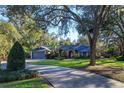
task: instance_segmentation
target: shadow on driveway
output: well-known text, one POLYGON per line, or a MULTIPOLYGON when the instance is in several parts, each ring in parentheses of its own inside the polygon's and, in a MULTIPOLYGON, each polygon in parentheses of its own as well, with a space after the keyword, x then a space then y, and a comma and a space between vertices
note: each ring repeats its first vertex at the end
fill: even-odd
POLYGON ((122 83, 118 81, 104 77, 100 75, 93 73, 85 71, 81 71, 76 69, 61 67, 57 66, 43 65, 27 65, 27 68, 32 70, 36 70, 42 75, 40 76, 44 76, 54 87, 59 88, 119 88, 123 87, 124 89, 124 83, 122 83))

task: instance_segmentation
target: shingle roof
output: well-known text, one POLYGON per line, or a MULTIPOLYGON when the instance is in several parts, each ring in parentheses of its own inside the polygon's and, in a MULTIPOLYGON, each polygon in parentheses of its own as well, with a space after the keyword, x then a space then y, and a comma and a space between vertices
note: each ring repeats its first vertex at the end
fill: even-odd
POLYGON ((77 46, 79 45, 64 45, 60 47, 60 49, 65 50, 73 49, 77 46))
POLYGON ((68 50, 73 50, 73 49, 78 51, 79 52, 88 52, 90 49, 88 45, 64 45, 60 47, 60 49, 65 51, 68 50))
POLYGON ((51 51, 48 47, 42 46, 39 48, 35 48, 31 50, 33 51, 42 50, 43 51, 44 50, 51 51))

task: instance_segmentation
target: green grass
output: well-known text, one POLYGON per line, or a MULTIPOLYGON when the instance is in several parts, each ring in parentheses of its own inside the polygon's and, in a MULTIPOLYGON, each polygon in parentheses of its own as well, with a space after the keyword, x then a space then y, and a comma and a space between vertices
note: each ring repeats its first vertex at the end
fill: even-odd
MULTIPOLYGON (((49 60, 48 59, 41 61, 37 62, 33 62, 30 64, 44 65, 51 65, 60 66, 74 68, 81 67, 85 66, 89 64, 89 59, 71 59, 57 60, 49 60)), ((124 61, 117 61, 114 59, 97 59, 97 62, 96 62, 98 65, 103 64, 107 64, 111 66, 118 66, 122 68, 124 68, 124 61)))
POLYGON ((33 62, 30 64, 44 65, 53 65, 58 66, 69 67, 73 68, 74 67, 79 67, 83 65, 86 65, 88 61, 89 60, 83 60, 75 59, 71 59, 57 60, 46 60, 48 59, 41 61, 37 62, 33 62))
POLYGON ((111 66, 114 66, 124 68, 124 61, 118 61, 115 59, 104 59, 100 60, 97 60, 97 64, 107 64, 111 66))
POLYGON ((48 88, 49 86, 47 82, 45 81, 43 80, 45 79, 39 78, 33 78, 35 79, 30 79, 17 81, 5 83, 1 83, 0 86, 0 88, 48 88))

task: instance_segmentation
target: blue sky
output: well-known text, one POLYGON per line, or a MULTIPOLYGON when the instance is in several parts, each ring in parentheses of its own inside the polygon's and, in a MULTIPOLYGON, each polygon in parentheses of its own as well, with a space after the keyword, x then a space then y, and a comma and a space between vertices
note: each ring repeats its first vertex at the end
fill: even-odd
MULTIPOLYGON (((76 30, 72 29, 71 30, 65 37, 65 35, 59 36, 64 39, 69 38, 71 39, 71 41, 79 39, 78 38, 78 32, 76 30)), ((47 31, 50 33, 54 32, 55 33, 57 34, 58 32, 59 31, 55 28, 51 28, 47 31)))
POLYGON ((8 18, 1 15, 0 16, 0 20, 5 21, 9 20, 8 19, 8 18))

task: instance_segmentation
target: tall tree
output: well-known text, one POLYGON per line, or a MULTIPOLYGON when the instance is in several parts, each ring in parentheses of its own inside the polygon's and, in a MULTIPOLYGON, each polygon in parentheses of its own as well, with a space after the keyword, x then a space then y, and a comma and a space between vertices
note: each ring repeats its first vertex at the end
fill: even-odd
POLYGON ((108 25, 105 27, 107 27, 105 31, 103 31, 105 32, 101 34, 103 35, 102 38, 105 38, 103 39, 109 43, 112 43, 117 46, 118 46, 119 50, 120 48, 121 56, 123 56, 124 58, 124 46, 123 48, 124 44, 124 10, 123 12, 124 7, 122 6, 113 6, 112 13, 110 14, 108 19, 109 19, 107 23, 104 25, 108 25))
POLYGON ((76 27, 78 31, 80 34, 84 34, 84 33, 88 36, 90 47, 90 65, 95 65, 96 48, 96 44, 99 34, 101 28, 105 21, 107 21, 107 17, 109 14, 111 7, 112 6, 69 6, 63 5, 65 6, 51 6, 45 7, 47 8, 43 10, 45 11, 46 10, 44 19, 48 22, 55 26, 59 25, 59 27, 62 31, 63 29, 65 34, 66 33, 69 31, 69 28, 76 27))
POLYGON ((9 22, 10 23, 6 22, 2 22, 1 20, 0 25, 0 56, 4 57, 1 59, 4 59, 8 53, 8 52, 12 46, 14 42, 18 41, 21 37, 21 36, 18 32, 13 24, 9 22))
MULTIPOLYGON (((14 6, 8 9, 9 10, 10 10, 14 12, 10 12, 9 16, 10 15, 12 15, 17 16, 15 14, 18 13, 24 15, 26 15, 25 14, 34 19, 37 25, 35 26, 44 26, 45 29, 50 27, 51 26, 58 26, 58 29, 59 27, 61 31, 58 31, 62 34, 64 34, 68 33, 70 28, 76 28, 79 33, 80 34, 84 34, 88 36, 89 43, 90 47, 90 65, 95 65, 96 47, 96 43, 98 39, 99 34, 104 23, 106 22, 111 9, 111 6, 107 5, 99 6, 66 6, 68 5, 61 6, 57 6, 53 5, 55 6, 23 6, 23 9, 22 6, 14 6)), ((19 15, 18 17, 20 17, 19 15)))
POLYGON ((118 6, 114 7, 118 10, 116 11, 114 11, 114 15, 116 16, 112 17, 113 19, 113 28, 112 32, 116 35, 116 38, 119 38, 114 40, 118 41, 118 39, 121 46, 121 50, 122 50, 121 54, 124 58, 124 46, 123 48, 124 44, 124 10, 123 12, 124 7, 120 6, 118 6))

